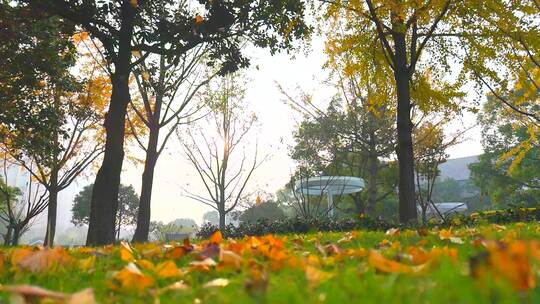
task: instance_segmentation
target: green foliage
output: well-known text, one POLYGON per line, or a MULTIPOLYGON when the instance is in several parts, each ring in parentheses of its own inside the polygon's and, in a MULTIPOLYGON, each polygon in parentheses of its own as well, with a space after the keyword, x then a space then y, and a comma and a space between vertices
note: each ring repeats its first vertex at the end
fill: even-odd
POLYGON ((68 111, 67 107, 53 105, 55 97, 60 92, 71 92, 77 89, 78 83, 68 70, 75 64, 75 49, 70 38, 73 31, 73 26, 56 17, 52 17, 23 5, 15 5, 9 1, 1 1, 0 6, 0 20, 2 20, 0 35, 0 57, 3 63, 0 73, 0 131, 1 143, 9 147, 15 156, 24 155, 40 155, 45 165, 52 162, 54 157, 63 149, 55 143, 55 136, 60 135, 66 135, 69 130, 63 127, 65 123, 64 112, 68 111), (51 131, 57 129, 57 133, 51 131))
POLYGON ((485 153, 481 155, 478 163, 470 165, 471 178, 480 189, 483 195, 488 196, 493 204, 497 207, 505 207, 511 203, 534 207, 538 203, 537 199, 540 194, 540 168, 538 164, 540 157, 540 145, 532 145, 528 151, 516 165, 515 157, 501 158, 518 145, 529 138, 528 128, 526 124, 520 123, 520 117, 506 111, 502 108, 497 108, 497 101, 492 98, 488 98, 483 110, 479 116, 479 120, 482 127, 482 141, 485 153))
MULTIPOLYGON (((354 219, 344 219, 334 220, 326 218, 311 218, 309 219, 297 217, 283 220, 271 221, 263 219, 253 223, 242 222, 238 227, 230 224, 221 232, 228 237, 241 238, 245 236, 260 236, 268 234, 290 234, 335 231, 370 230, 373 231, 385 231, 391 228, 418 228, 413 225, 398 224, 397 219, 391 220, 376 219, 365 217, 361 217, 354 219)), ((524 208, 512 206, 514 207, 501 210, 497 210, 476 212, 469 215, 457 215, 449 222, 445 224, 441 223, 429 222, 423 227, 448 227, 471 226, 488 223, 504 224, 516 222, 532 222, 540 220, 540 208, 524 208)), ((209 238, 214 232, 220 230, 217 226, 210 223, 206 223, 199 228, 196 235, 200 238, 209 238)))
POLYGON ((276 202, 268 201, 262 203, 258 205, 254 205, 245 210, 240 216, 240 222, 256 222, 263 219, 271 221, 280 220, 285 218, 285 214, 283 210, 279 206, 276 202))
POLYGON ((193 219, 185 218, 181 219, 177 219, 166 224, 160 221, 156 222, 150 222, 149 235, 150 233, 150 239, 154 241, 166 241, 166 234, 175 234, 182 233, 189 234, 194 233, 197 229, 197 225, 193 219))
MULTIPOLYGON (((118 202, 118 209, 116 219, 116 227, 119 229, 128 225, 135 225, 137 218, 137 213, 139 202, 139 198, 132 185, 126 186, 121 184, 119 189, 118 202)), ((71 211, 72 213, 72 223, 77 226, 88 224, 90 215, 90 203, 92 194, 93 184, 91 184, 84 187, 75 197, 71 211)))

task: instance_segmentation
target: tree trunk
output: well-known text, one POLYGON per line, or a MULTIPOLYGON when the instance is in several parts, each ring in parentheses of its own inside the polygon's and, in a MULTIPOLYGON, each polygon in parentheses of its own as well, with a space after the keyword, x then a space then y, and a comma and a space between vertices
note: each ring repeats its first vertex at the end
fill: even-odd
POLYGON ((377 184, 378 162, 377 154, 371 153, 368 156, 368 184, 367 203, 365 208, 365 212, 367 216, 371 217, 375 217, 375 206, 377 199, 377 184))
POLYGON ((222 206, 219 206, 218 210, 219 216, 219 228, 222 233, 224 233, 226 224, 225 217, 226 219, 225 207, 223 202, 222 206))
POLYGON ((357 192, 353 194, 351 194, 351 195, 353 199, 355 207, 356 213, 359 214, 363 214, 365 211, 365 209, 363 201, 361 197, 361 192, 357 192))
POLYGON ((12 236, 13 228, 11 224, 8 224, 7 230, 4 236, 4 246, 8 246, 10 245, 12 236))
POLYGON ((135 10, 126 0, 121 9, 121 24, 119 36, 118 53, 114 61, 115 71, 111 77, 112 83, 112 94, 108 112, 105 118, 106 141, 103 162, 98 172, 93 186, 87 242, 88 246, 111 244, 115 242, 115 223, 118 204, 118 194, 124 153, 123 149, 127 108, 130 101, 129 78, 131 71, 131 42, 133 35, 133 23, 135 15, 135 10))
POLYGON ((57 184, 58 180, 58 170, 52 170, 50 178, 50 186, 48 190, 49 194, 49 199, 47 219, 46 236, 45 234, 44 246, 52 247, 54 245, 54 241, 56 225, 57 214, 58 194, 57 184))
POLYGON ((393 35, 395 46, 395 67, 394 71, 397 93, 397 147, 396 152, 398 157, 399 167, 399 218, 401 223, 417 222, 417 213, 415 201, 414 166, 414 162, 412 138, 412 133, 413 125, 410 117, 411 113, 410 87, 409 83, 411 74, 407 66, 407 58, 405 34, 396 30, 393 35))
POLYGON ((151 199, 155 166, 157 162, 158 155, 157 150, 159 134, 159 127, 155 126, 155 127, 150 128, 149 140, 146 155, 145 168, 142 176, 141 193, 138 210, 137 225, 133 238, 133 242, 147 242, 148 240, 149 229, 151 214, 151 199))
POLYGON ((17 246, 19 242, 21 228, 19 223, 14 226, 13 231, 11 242, 10 246, 17 246))

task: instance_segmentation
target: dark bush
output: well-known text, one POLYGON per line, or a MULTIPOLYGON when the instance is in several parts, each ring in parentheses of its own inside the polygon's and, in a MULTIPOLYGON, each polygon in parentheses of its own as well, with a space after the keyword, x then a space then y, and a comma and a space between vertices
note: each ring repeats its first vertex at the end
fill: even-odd
MULTIPOLYGON (((404 226, 399 224, 371 218, 362 217, 355 219, 344 219, 336 220, 324 218, 318 218, 306 219, 297 217, 288 219, 273 221, 263 219, 253 223, 242 223, 237 227, 231 224, 227 225, 223 233, 226 237, 239 238, 246 236, 259 236, 269 234, 281 234, 336 231, 367 230, 379 230, 384 231, 394 227, 403 228, 415 228, 412 226, 404 226)), ((448 224, 430 224, 431 227, 436 226, 474 226, 483 223, 491 223, 502 224, 515 222, 540 221, 540 208, 520 208, 514 207, 505 210, 501 210, 481 212, 474 213, 470 215, 454 217, 448 224)), ((208 223, 201 226, 197 232, 197 238, 207 238, 218 230, 217 226, 208 223)))

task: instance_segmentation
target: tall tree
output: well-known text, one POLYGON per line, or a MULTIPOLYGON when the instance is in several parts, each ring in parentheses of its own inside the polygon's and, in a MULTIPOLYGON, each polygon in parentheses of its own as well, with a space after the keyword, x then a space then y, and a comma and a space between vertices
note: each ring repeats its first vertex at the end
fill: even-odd
MULTIPOLYGON (((495 103, 509 112, 514 112, 519 116, 513 116, 514 121, 519 121, 515 128, 516 134, 522 134, 524 126, 529 137, 520 137, 522 141, 505 156, 514 158, 515 166, 529 151, 534 154, 534 147, 538 146, 540 134, 540 27, 538 23, 540 8, 538 1, 491 1, 490 5, 475 3, 469 6, 470 11, 466 27, 483 35, 465 36, 462 42, 463 47, 461 52, 464 56, 464 63, 469 76, 478 84, 478 92, 480 96, 486 95, 493 100, 489 101, 491 109, 495 103)), ((498 111, 502 115, 511 116, 513 115, 498 111)))
POLYGON ((470 165, 471 179, 480 188, 482 195, 489 197, 494 206, 502 208, 507 207, 509 203, 523 204, 529 206, 534 206, 538 204, 537 198, 540 193, 540 167, 538 163, 540 159, 540 143, 529 141, 530 137, 529 129, 530 123, 522 114, 504 107, 500 107, 500 101, 495 96, 490 96, 479 114, 479 121, 482 128, 482 143, 485 153, 479 157, 479 162, 470 165), (526 153, 514 153, 515 149, 521 151, 523 142, 529 142, 526 153))
POLYGON ((194 129, 188 130, 187 137, 183 142, 184 150, 189 161, 197 172, 207 192, 204 196, 187 191, 187 196, 213 208, 219 213, 219 227, 223 231, 225 227, 225 216, 233 211, 246 195, 246 188, 254 172, 261 162, 257 155, 257 146, 255 142, 252 157, 246 156, 246 152, 253 144, 248 137, 256 119, 255 115, 245 111, 244 88, 243 80, 236 73, 221 78, 217 81, 215 86, 209 85, 203 97, 210 110, 210 114, 194 129), (203 128, 203 126, 209 126, 210 130, 203 128))
POLYGON ((20 194, 14 195, 13 190, 16 186, 16 181, 14 181, 8 172, 15 170, 20 170, 20 166, 17 166, 15 160, 7 154, 2 154, 2 159, 1 178, 4 182, 5 187, 0 187, 0 194, 5 203, 4 208, 0 208, 0 218, 7 223, 7 230, 4 236, 4 245, 18 245, 21 236, 31 228, 37 216, 47 209, 49 199, 48 192, 44 189, 40 183, 36 183, 32 175, 24 169, 20 171, 24 172, 23 178, 27 180, 20 194))
MULTIPOLYGON (((126 186, 121 184, 119 192, 119 205, 116 217, 115 228, 116 241, 120 240, 120 235, 121 229, 136 223, 137 219, 137 211, 139 203, 139 198, 132 185, 126 186)), ((91 184, 86 186, 75 196, 71 210, 72 214, 71 222, 77 226, 88 225, 90 213, 90 206, 93 184, 91 184)))
POLYGON ((346 69, 361 69, 373 56, 372 52, 364 52, 376 47, 384 60, 384 71, 393 78, 396 103, 397 144, 396 151, 399 164, 399 214, 401 222, 416 221, 415 185, 414 180, 414 160, 412 136, 414 126, 411 116, 415 106, 423 110, 438 109, 446 105, 457 95, 456 86, 446 81, 444 75, 449 69, 452 56, 448 56, 455 47, 447 34, 454 29, 455 13, 460 4, 456 1, 449 0, 437 1, 373 1, 369 0, 361 1, 323 1, 329 4, 326 17, 339 21, 346 30, 329 37, 330 52, 353 52, 356 59, 349 62, 346 69))
POLYGON ((112 92, 108 113, 105 120, 106 138, 105 151, 102 165, 96 177, 91 207, 91 213, 87 245, 107 244, 114 241, 114 221, 117 208, 117 196, 124 153, 123 148, 125 117, 130 100, 129 77, 134 67, 152 53, 170 56, 170 60, 176 60, 190 50, 203 44, 209 44, 211 63, 221 64, 223 74, 249 64, 239 51, 243 36, 259 47, 270 47, 273 51, 284 48, 290 48, 293 40, 300 38, 308 33, 308 29, 302 20, 304 7, 303 1, 226 1, 222 0, 206 1, 147 1, 119 0, 106 2, 98 1, 63 0, 28 0, 28 2, 46 11, 60 16, 78 25, 102 43, 110 69, 112 92), (133 61, 133 52, 142 54, 133 61), (195 12, 204 12, 201 16, 195 12))
POLYGON ((367 188, 364 194, 360 193, 352 194, 357 213, 365 213, 373 217, 376 203, 393 191, 394 185, 393 181, 384 179, 381 171, 389 169, 389 162, 384 163, 383 159, 388 160, 394 148, 393 141, 395 131, 390 119, 392 112, 382 108, 378 114, 371 112, 368 102, 363 98, 356 95, 352 99, 346 98, 344 103, 341 99, 334 99, 325 111, 319 111, 315 114, 305 118, 294 135, 296 144, 291 151, 291 157, 300 163, 296 178, 301 177, 305 178, 317 175, 345 175, 362 177, 366 180, 367 188))
POLYGON ((71 39, 72 27, 66 26, 56 17, 49 17, 23 6, 12 6, 1 3, 6 9, 2 11, 22 23, 5 23, 4 34, 10 38, 0 51, 10 58, 1 73, 6 82, 2 84, 3 100, 7 106, 0 110, 2 118, 0 122, 0 149, 28 171, 36 182, 40 183, 47 192, 48 215, 45 245, 52 246, 55 232, 58 193, 70 185, 75 178, 101 153, 102 144, 88 142, 96 131, 102 112, 99 108, 103 103, 95 99, 108 99, 106 82, 99 78, 93 78, 91 71, 81 69, 89 79, 78 80, 68 72, 75 62, 75 48, 71 39), (30 56, 42 61, 35 66, 27 64, 30 56))
POLYGON ((136 82, 142 101, 142 105, 130 102, 137 119, 143 122, 147 130, 147 144, 143 143, 144 139, 133 126, 132 119, 128 119, 132 132, 140 146, 145 152, 144 171, 142 175, 141 192, 137 225, 133 238, 135 242, 148 242, 152 192, 155 166, 170 137, 180 124, 184 124, 190 121, 192 117, 196 115, 201 107, 197 104, 192 105, 192 100, 199 89, 207 83, 214 76, 205 74, 205 66, 203 60, 208 51, 207 45, 202 45, 187 52, 177 60, 170 61, 163 55, 149 56, 134 69, 136 82), (160 134, 163 128, 164 134, 160 140, 160 134))

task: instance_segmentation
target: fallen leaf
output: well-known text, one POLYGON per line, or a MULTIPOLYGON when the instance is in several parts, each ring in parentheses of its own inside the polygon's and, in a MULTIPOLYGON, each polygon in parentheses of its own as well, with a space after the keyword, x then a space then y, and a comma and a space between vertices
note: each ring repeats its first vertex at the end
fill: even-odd
POLYGON ((97 303, 94 294, 93 289, 89 288, 80 291, 71 295, 67 301, 67 304, 93 304, 97 303))
POLYGON ((90 256, 90 257, 83 259, 78 260, 79 269, 85 271, 87 271, 94 267, 96 259, 96 256, 90 256))
POLYGON ((127 291, 135 291, 139 293, 143 293, 147 288, 153 285, 153 280, 148 276, 142 273, 134 263, 132 261, 120 271, 116 273, 113 277, 113 281, 111 287, 113 289, 121 289, 127 291))
POLYGON ((62 301, 67 299, 68 295, 64 293, 52 291, 37 286, 27 285, 6 285, 4 286, 0 285, 0 291, 3 291, 13 293, 19 295, 23 297, 26 302, 33 303, 37 301, 35 300, 46 299, 58 300, 62 301))
POLYGON ((180 291, 189 290, 190 288, 189 286, 182 281, 179 281, 159 289, 155 291, 155 295, 160 295, 169 291, 180 291))
POLYGON ((208 282, 203 285, 204 288, 219 287, 224 287, 228 285, 230 283, 228 279, 222 278, 217 278, 213 280, 208 282))
POLYGON ((379 271, 387 273, 409 273, 413 271, 412 267, 398 262, 387 259, 382 254, 375 250, 370 250, 368 258, 368 262, 371 267, 373 267, 379 271))
POLYGON ((215 243, 218 244, 222 242, 223 238, 222 234, 219 230, 214 233, 213 233, 209 239, 210 244, 211 243, 215 243))
POLYGON ((212 268, 218 264, 211 258, 207 258, 201 261, 193 261, 188 264, 195 270, 202 271, 209 271, 211 266, 212 268))
POLYGON ((130 245, 126 242, 121 242, 119 252, 120 250, 120 257, 123 261, 127 262, 131 262, 135 259, 134 257, 133 250, 130 245))
POLYGON ((250 267, 248 279, 246 281, 244 285, 247 292, 251 295, 259 294, 265 292, 268 286, 268 274, 266 270, 261 266, 253 262, 250 267))
POLYGON ((10 261, 12 266, 17 266, 18 263, 25 258, 33 253, 34 251, 30 249, 26 248, 16 248, 11 251, 10 261))
POLYGON ((74 260, 70 255, 67 250, 61 247, 54 248, 47 248, 33 252, 32 254, 26 256, 16 264, 22 268, 30 270, 32 272, 42 272, 51 270, 60 267, 62 267, 74 260))
POLYGON ((509 244, 500 244, 496 243, 487 246, 487 251, 471 258, 470 261, 470 270, 473 277, 478 278, 490 277, 496 280, 508 280, 516 290, 525 291, 536 287, 535 274, 529 260, 537 255, 538 246, 533 242, 521 241, 516 241, 509 244))
POLYGON ((226 266, 231 266, 235 268, 240 268, 242 265, 242 257, 235 253, 231 251, 227 250, 221 250, 220 253, 220 264, 226 266))
POLYGON ((399 235, 400 231, 398 228, 390 228, 392 229, 388 229, 385 233, 387 235, 391 236, 395 236, 399 235))
POLYGON ((322 281, 330 279, 332 276, 332 274, 321 270, 313 266, 308 265, 305 270, 305 275, 307 280, 310 287, 314 287, 320 283, 322 281))
POLYGON ((161 278, 168 278, 181 276, 182 274, 180 270, 174 262, 170 261, 164 261, 156 266, 155 269, 156 275, 161 278))

